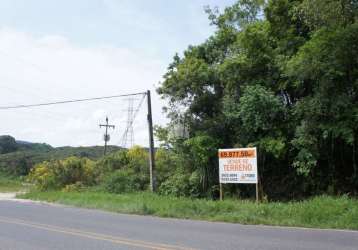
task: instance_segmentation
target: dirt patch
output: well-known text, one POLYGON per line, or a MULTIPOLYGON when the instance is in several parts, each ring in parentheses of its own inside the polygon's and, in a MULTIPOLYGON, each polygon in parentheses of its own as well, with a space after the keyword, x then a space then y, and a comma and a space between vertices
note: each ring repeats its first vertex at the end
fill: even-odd
POLYGON ((6 193, 0 193, 0 200, 8 200, 15 199, 17 193, 15 192, 8 192, 6 193))

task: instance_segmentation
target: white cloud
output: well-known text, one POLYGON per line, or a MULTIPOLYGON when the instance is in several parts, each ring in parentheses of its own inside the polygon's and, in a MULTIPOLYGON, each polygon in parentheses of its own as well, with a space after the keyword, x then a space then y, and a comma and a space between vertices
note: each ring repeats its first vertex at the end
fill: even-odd
MULTIPOLYGON (((166 67, 166 63, 140 55, 134 51, 124 48, 104 46, 82 48, 75 45, 65 37, 54 35, 38 36, 3 28, 0 32, 0 105, 37 103, 47 101, 92 97, 144 91, 151 88, 153 95, 153 108, 155 123, 164 123, 165 119, 161 112, 162 103, 154 92, 154 85, 160 81, 166 67)), ((70 104, 32 109, 0 111, 0 134, 10 134, 21 140, 26 140, 44 142, 57 146, 62 145, 87 145, 102 144, 102 132, 98 126, 99 122, 103 122, 106 114, 117 126, 112 138, 112 143, 118 143, 125 126, 127 104, 125 100, 111 100, 106 102, 98 102, 70 104)), ((147 145, 147 132, 145 112, 145 102, 135 122, 135 139, 138 144, 147 145)))

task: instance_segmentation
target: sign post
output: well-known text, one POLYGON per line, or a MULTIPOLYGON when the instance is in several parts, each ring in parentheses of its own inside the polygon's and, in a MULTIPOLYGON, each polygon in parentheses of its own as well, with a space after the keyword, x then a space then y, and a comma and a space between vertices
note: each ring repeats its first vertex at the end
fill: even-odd
POLYGON ((255 184, 256 188, 256 201, 258 202, 259 193, 258 186, 257 156, 257 152, 256 147, 252 148, 245 148, 223 149, 219 149, 219 171, 220 193, 220 199, 222 200, 223 197, 222 184, 228 183, 249 184, 255 184))

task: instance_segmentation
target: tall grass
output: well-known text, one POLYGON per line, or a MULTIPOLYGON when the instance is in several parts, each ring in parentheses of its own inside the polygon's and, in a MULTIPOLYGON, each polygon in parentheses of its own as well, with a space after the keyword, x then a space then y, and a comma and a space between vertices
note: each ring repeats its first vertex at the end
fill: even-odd
POLYGON ((10 176, 3 173, 0 173, 0 192, 15 192, 19 191, 23 189, 23 186, 19 178, 10 176))
POLYGON ((323 196, 316 197, 305 201, 283 203, 279 202, 265 203, 257 204, 251 201, 235 200, 216 201, 201 199, 178 198, 174 197, 161 196, 150 193, 143 193, 123 194, 119 195, 100 192, 86 191, 88 192, 60 192, 56 191, 48 192, 42 192, 32 191, 19 197, 23 198, 46 201, 88 208, 101 209, 114 212, 155 216, 203 220, 229 222, 247 224, 257 224, 289 226, 325 228, 348 229, 358 230, 358 200, 350 198, 346 196, 339 197, 323 196))

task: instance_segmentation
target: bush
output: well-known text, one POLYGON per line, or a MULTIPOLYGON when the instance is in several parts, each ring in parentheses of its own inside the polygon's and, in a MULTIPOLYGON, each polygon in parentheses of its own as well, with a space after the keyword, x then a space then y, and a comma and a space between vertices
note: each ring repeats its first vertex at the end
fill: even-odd
POLYGON ((128 163, 128 167, 129 167, 135 171, 141 173, 148 173, 149 169, 149 166, 148 161, 149 163, 148 153, 145 149, 139 146, 135 146, 133 147, 127 151, 128 163))
POLYGON ((111 193, 124 193, 129 192, 138 191, 142 189, 141 184, 138 180, 138 178, 136 174, 133 170, 129 169, 125 169, 127 170, 118 170, 111 174, 107 176, 104 180, 103 184, 102 184, 105 190, 111 193))
POLYGON ((68 185, 79 183, 81 183, 84 185, 92 185, 95 183, 94 168, 94 162, 90 160, 85 158, 70 157, 63 160, 58 161, 54 161, 44 162, 36 165, 30 172, 28 179, 30 182, 34 183, 37 188, 41 190, 58 189, 66 187, 68 185))
POLYGON ((175 154, 170 150, 159 148, 160 149, 156 150, 155 156, 156 172, 157 183, 159 186, 166 180, 171 176, 172 176, 175 171, 180 165, 178 162, 178 156, 175 154))
MULTIPOLYGON (((128 150, 122 150, 118 152, 106 156, 96 163, 96 177, 97 183, 103 184, 101 185, 105 187, 108 185, 108 190, 117 190, 114 186, 121 180, 125 182, 128 178, 132 180, 134 178, 139 190, 145 190, 149 183, 149 174, 148 157, 148 153, 143 147, 135 146, 128 150)), ((126 190, 127 188, 122 187, 118 187, 119 190, 126 190)), ((112 191, 110 192, 117 192, 117 191, 112 191)), ((118 191, 119 193, 124 191, 118 191)), ((121 184, 117 184, 120 186, 121 184)))
POLYGON ((52 172, 51 163, 49 162, 42 162, 44 163, 37 164, 30 172, 28 176, 28 181, 32 183, 40 190, 44 190, 55 189, 59 187, 58 183, 56 181, 55 175, 53 171, 52 172))
POLYGON ((96 164, 95 172, 99 180, 103 177, 109 173, 113 173, 113 171, 120 169, 122 169, 129 164, 129 161, 126 150, 121 150, 119 151, 114 153, 108 154, 99 160, 96 164))
POLYGON ((159 193, 163 195, 180 196, 184 196, 199 197, 200 195, 200 188, 199 190, 200 182, 200 178, 199 174, 195 171, 195 172, 187 174, 187 173, 178 172, 171 176, 159 186, 159 193))

